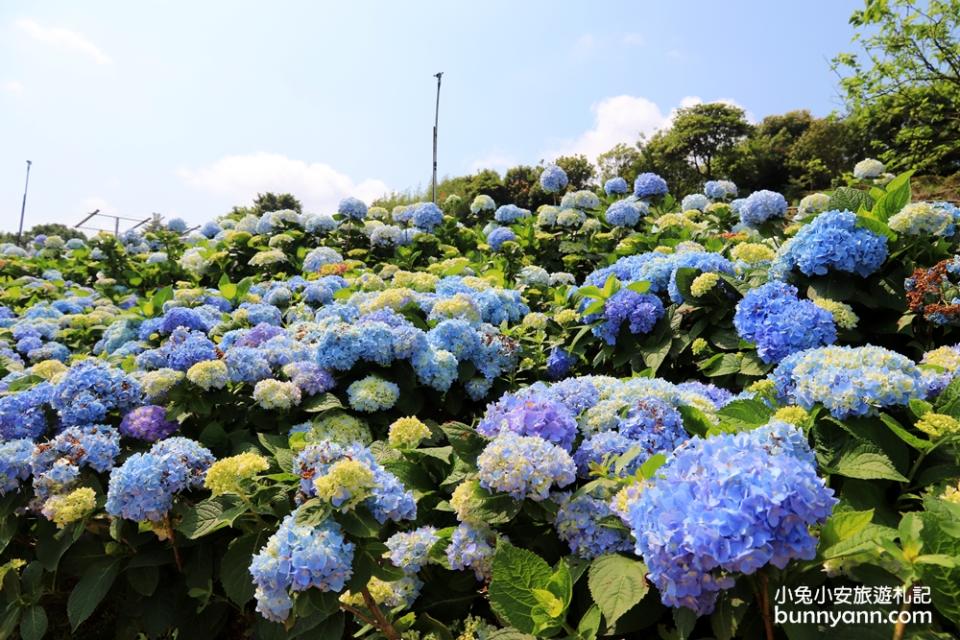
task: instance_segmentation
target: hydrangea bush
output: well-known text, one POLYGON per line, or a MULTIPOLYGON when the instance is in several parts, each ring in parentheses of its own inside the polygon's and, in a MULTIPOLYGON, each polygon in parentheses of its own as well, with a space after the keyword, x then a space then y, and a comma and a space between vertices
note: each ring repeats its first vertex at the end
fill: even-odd
MULTIPOLYGON (((700 193, 676 193, 654 172, 580 188, 555 164, 540 169, 540 186, 553 203, 531 210, 475 192, 385 208, 347 197, 331 212, 233 210, 190 231, 183 220, 67 243, 53 235, 0 249, 0 637, 352 637, 397 639, 802 637, 773 620, 772 598, 787 587, 930 589, 930 622, 896 637, 954 637, 960 624, 958 519, 960 515, 960 262, 955 204, 911 201, 909 174, 893 177, 875 160, 855 166, 847 186, 792 202, 775 192, 742 193, 727 179, 706 180, 700 193)), ((893 624, 854 624, 850 633, 893 638, 893 624)), ((802 631, 815 638, 833 631, 815 624, 802 631)))

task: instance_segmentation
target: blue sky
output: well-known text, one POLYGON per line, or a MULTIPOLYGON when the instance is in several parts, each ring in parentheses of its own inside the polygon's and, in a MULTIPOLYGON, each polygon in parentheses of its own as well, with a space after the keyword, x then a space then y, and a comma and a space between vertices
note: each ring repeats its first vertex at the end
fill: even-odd
POLYGON ((293 191, 311 211, 328 211, 345 194, 369 200, 384 191, 428 185, 436 71, 444 71, 440 116, 440 173, 457 175, 486 165, 498 169, 570 152, 596 153, 668 124, 671 110, 694 101, 733 100, 754 118, 802 107, 822 116, 840 107, 829 58, 849 48, 852 31, 846 20, 859 1, 598 2, 578 11, 573 2, 313 2, 302 0, 268 3, 247 1, 53 2, 5 1, 0 12, 0 229, 16 229, 26 158, 33 161, 26 227, 41 222, 75 223, 92 208, 133 217, 157 212, 199 224, 268 189, 293 191))

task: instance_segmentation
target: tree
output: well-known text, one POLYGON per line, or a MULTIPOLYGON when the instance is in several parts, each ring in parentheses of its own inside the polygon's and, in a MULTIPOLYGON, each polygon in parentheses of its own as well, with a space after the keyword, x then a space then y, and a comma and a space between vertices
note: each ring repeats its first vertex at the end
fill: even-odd
POLYGON ((278 211, 287 209, 302 213, 302 204, 296 197, 288 193, 283 193, 277 194, 270 192, 257 194, 252 206, 236 206, 231 210, 231 214, 236 215, 247 215, 249 214, 259 216, 267 212, 278 211))
POLYGON ((838 179, 842 172, 849 171, 858 159, 858 152, 862 147, 856 136, 855 129, 851 123, 834 115, 813 120, 810 125, 794 142, 787 152, 786 165, 789 170, 789 191, 798 193, 807 191, 824 189, 834 186, 833 181, 838 179))
POLYGON ((600 180, 604 182, 615 177, 622 177, 629 182, 633 182, 639 172, 639 167, 642 155, 636 146, 623 143, 619 143, 612 148, 597 157, 597 164, 600 174, 600 180))
POLYGON ((545 193, 540 185, 539 180, 542 169, 538 167, 534 167, 527 165, 518 165, 507 170, 502 181, 507 193, 507 199, 512 203, 523 208, 534 210, 541 205, 553 201, 552 197, 545 193))
POLYGON ((833 61, 834 69, 843 76, 841 84, 851 118, 864 136, 871 140, 870 151, 894 169, 915 168, 924 172, 945 174, 960 169, 960 119, 957 107, 960 102, 960 0, 930 0, 922 5, 915 0, 866 0, 864 8, 853 13, 849 22, 858 30, 853 40, 861 46, 861 52, 840 54, 833 61))
POLYGON ((731 179, 745 192, 761 189, 767 189, 784 192, 788 189, 791 177, 791 171, 787 164, 787 158, 794 144, 808 130, 815 119, 808 110, 795 110, 783 114, 767 116, 757 126, 753 127, 748 135, 720 157, 717 162, 717 175, 731 179))
POLYGON ((663 137, 662 142, 671 155, 688 158, 700 176, 707 180, 715 178, 715 160, 729 151, 750 132, 751 128, 741 108, 723 103, 706 103, 679 109, 670 128, 663 137))
POLYGON ((642 137, 638 145, 641 157, 638 166, 638 172, 655 172, 666 180, 671 192, 675 194, 685 194, 699 190, 702 182, 701 176, 691 164, 688 157, 671 142, 669 130, 660 130, 647 140, 642 137))
POLYGON ((579 154, 574 155, 557 157, 554 162, 558 166, 567 174, 568 182, 567 191, 588 189, 596 173, 596 169, 588 160, 585 155, 579 154))

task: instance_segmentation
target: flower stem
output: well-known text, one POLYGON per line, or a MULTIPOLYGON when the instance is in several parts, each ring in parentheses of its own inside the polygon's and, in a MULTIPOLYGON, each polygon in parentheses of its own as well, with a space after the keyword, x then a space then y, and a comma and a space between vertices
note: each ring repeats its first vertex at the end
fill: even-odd
POLYGON ((365 586, 361 591, 361 593, 367 608, 371 613, 376 621, 376 625, 388 640, 401 640, 401 636, 386 617, 381 610, 367 588, 365 586))

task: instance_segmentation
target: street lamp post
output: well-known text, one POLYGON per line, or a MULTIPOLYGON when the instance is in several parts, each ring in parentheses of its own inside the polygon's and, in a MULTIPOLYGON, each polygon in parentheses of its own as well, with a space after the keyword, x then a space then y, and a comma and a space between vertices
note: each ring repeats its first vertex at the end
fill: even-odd
POLYGON ((436 205, 437 199, 437 149, 438 127, 439 102, 441 83, 443 72, 439 72, 433 75, 437 80, 437 93, 436 98, 435 121, 433 132, 433 158, 432 181, 432 200, 436 205))
POLYGON ((17 246, 21 245, 25 213, 25 207, 29 182, 30 169, 32 164, 31 160, 26 160, 26 175, 25 186, 22 203, 18 234, 17 235, 17 246))

